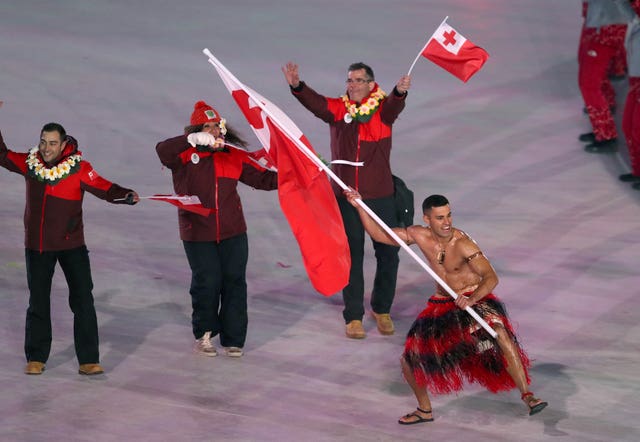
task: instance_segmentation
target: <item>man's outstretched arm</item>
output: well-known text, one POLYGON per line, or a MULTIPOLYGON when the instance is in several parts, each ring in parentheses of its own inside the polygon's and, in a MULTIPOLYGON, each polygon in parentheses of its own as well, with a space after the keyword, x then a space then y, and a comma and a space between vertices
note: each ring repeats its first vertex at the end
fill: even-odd
MULTIPOLYGON (((367 232, 375 241, 386 244, 396 246, 400 246, 355 200, 361 199, 361 195, 356 191, 350 188, 344 191, 345 196, 351 205, 355 207, 361 219, 364 228, 367 232)), ((412 242, 406 228, 402 228, 397 227, 391 229, 401 240, 407 244, 412 244, 412 242)))

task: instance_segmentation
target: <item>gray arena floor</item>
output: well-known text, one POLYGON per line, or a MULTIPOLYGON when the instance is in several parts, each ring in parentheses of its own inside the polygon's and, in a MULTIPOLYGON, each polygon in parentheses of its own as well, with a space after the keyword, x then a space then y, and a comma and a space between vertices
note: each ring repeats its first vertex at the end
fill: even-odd
MULTIPOLYGON (((370 316, 365 319, 368 338, 359 342, 344 338, 341 294, 325 298, 312 288, 275 193, 240 188, 249 229, 249 331, 243 359, 205 358, 192 353, 188 266, 178 235, 175 208, 162 202, 144 201, 133 207, 110 205, 87 194, 84 205, 85 231, 91 256, 104 374, 90 379, 77 374, 65 280, 58 269, 52 290, 53 350, 43 376, 24 376, 23 340, 27 299, 23 241, 24 180, 0 169, 0 439, 7 441, 421 441, 640 441, 639 313, 640 194, 616 179, 630 169, 624 142, 617 154, 595 155, 584 152, 576 136, 590 130, 577 84, 576 56, 581 22, 581 2, 549 0, 354 1, 123 1, 67 0, 56 2, 24 0, 0 4, 0 129, 9 148, 23 152, 37 143, 42 124, 57 120, 78 140, 85 156, 102 176, 147 195, 172 192, 170 171, 162 168, 154 149, 158 141, 180 134, 197 99, 212 103, 257 149, 259 144, 201 49, 208 48, 241 80, 287 112, 323 156, 329 157, 328 128, 292 98, 279 67, 291 59, 300 65, 301 78, 326 96, 341 96, 348 64, 361 60, 371 65, 382 88, 389 92, 443 18, 492 57, 466 85, 423 58, 414 69, 406 108, 394 126, 392 168, 416 193, 416 211, 425 196, 440 192, 451 199, 455 225, 475 238, 502 278, 496 292, 505 302, 532 361, 532 390, 551 404, 540 414, 530 418, 516 391, 495 395, 471 385, 458 395, 433 397, 435 423, 404 427, 396 419, 415 408, 415 401, 399 370, 404 335, 434 289, 433 279, 403 250, 393 315, 398 332, 389 338, 379 335, 370 316)), ((625 79, 616 82, 619 122, 628 86, 625 79)), ((373 252, 368 246, 365 264, 368 291, 373 279, 373 252)))

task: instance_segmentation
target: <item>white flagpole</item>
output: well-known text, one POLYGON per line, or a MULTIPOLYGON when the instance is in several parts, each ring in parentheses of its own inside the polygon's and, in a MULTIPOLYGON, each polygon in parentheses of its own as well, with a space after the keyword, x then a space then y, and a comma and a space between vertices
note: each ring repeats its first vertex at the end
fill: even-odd
POLYGON ((252 153, 247 149, 243 147, 237 146, 229 143, 225 141, 225 146, 227 146, 232 148, 246 153, 248 158, 262 168, 265 168, 272 171, 277 172, 277 168, 274 166, 268 167, 264 164, 261 163, 249 154, 252 153))
POLYGON ((228 146, 235 149, 246 152, 248 152, 250 151, 246 148, 229 143, 225 141, 225 146, 228 146))
MULTIPOLYGON (((344 190, 350 189, 347 185, 311 151, 286 128, 277 119, 260 100, 260 99, 252 95, 251 90, 243 89, 250 97, 272 120, 296 145, 310 160, 325 172, 344 190)), ((458 295, 403 241, 398 237, 396 233, 379 218, 361 199, 357 199, 356 203, 366 211, 383 229, 390 236, 406 251, 420 264, 453 299, 457 299, 458 295)), ((213 54, 206 48, 202 52, 209 57, 209 62, 216 68, 221 70, 240 85, 244 86, 231 72, 227 70, 213 54)), ((496 338, 498 334, 470 307, 464 308, 492 337, 496 338)))
POLYGON ((439 28, 447 22, 448 16, 446 16, 444 20, 443 20, 441 24, 427 41, 420 51, 419 50, 418 54, 414 60, 410 67, 407 75, 410 75, 415 65, 418 60, 422 55, 422 53, 429 43, 439 28))
MULTIPOLYGON (((157 195, 153 195, 151 196, 141 196, 137 197, 141 200, 144 199, 156 199, 177 200, 189 200, 193 197, 191 196, 186 196, 188 195, 183 196, 171 195, 165 196, 157 195)), ((120 198, 119 199, 115 199, 112 201, 124 201, 128 198, 120 198)))

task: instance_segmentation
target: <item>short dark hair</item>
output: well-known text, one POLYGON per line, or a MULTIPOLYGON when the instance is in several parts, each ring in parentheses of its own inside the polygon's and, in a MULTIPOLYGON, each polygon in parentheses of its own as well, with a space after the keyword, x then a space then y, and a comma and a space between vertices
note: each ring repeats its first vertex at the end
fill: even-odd
POLYGON ((448 199, 441 195, 436 194, 428 196, 423 202, 422 207, 423 213, 425 214, 433 208, 436 207, 440 207, 448 205, 449 203, 448 199))
POLYGON ((367 76, 369 80, 375 80, 375 79, 374 73, 371 67, 366 64, 362 62, 357 62, 352 64, 351 64, 348 69, 348 73, 349 72, 357 70, 364 69, 367 76))
POLYGON ((44 125, 41 131, 41 135, 44 132, 54 132, 54 131, 59 133, 61 141, 65 140, 67 135, 66 131, 62 125, 58 123, 52 122, 51 122, 44 125))

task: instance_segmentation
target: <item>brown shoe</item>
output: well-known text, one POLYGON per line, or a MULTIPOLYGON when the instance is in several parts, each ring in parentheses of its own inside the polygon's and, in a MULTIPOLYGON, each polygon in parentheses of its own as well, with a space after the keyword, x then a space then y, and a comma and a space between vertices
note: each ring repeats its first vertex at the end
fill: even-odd
POLYGON ((104 373, 104 371, 100 365, 96 363, 90 363, 86 364, 80 364, 78 373, 82 375, 96 375, 104 373))
POLYGON ((379 314, 372 312, 377 324, 377 328, 379 332, 383 335, 390 335, 394 334, 394 325, 390 317, 390 314, 379 314))
POLYGON ((362 324, 362 320, 351 320, 346 326, 346 337, 353 339, 362 339, 366 337, 366 334, 362 324))
POLYGON ((29 361, 26 366, 24 372, 25 374, 30 375, 40 375, 45 369, 45 365, 43 362, 33 361, 29 361))

